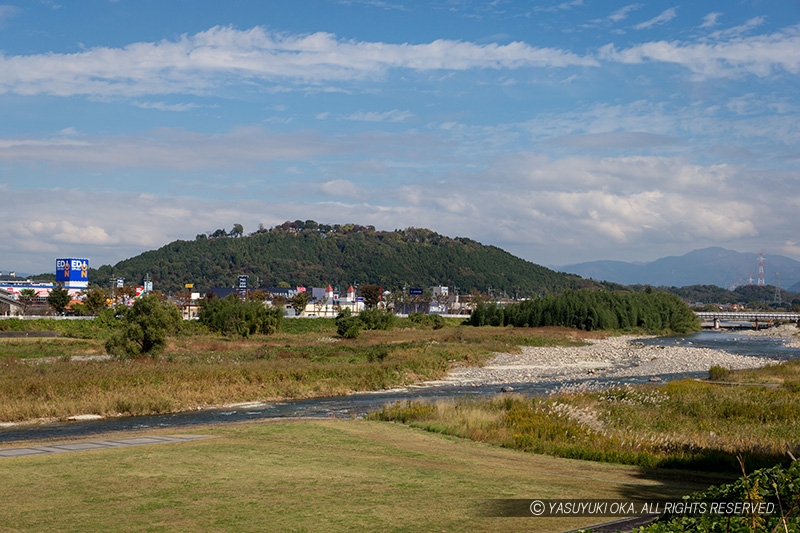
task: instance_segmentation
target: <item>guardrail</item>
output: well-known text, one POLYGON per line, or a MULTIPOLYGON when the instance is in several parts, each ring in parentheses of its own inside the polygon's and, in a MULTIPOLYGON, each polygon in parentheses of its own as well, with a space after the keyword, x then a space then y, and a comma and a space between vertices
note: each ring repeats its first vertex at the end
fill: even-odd
POLYGON ((780 320, 791 320, 793 321, 800 320, 800 313, 778 312, 757 312, 695 312, 696 315, 702 319, 709 320, 717 319, 720 320, 745 321, 750 321, 757 320, 761 321, 780 320))
POLYGON ((67 320, 91 320, 95 318, 94 316, 60 316, 56 315, 48 316, 32 315, 18 316, 0 315, 0 320, 5 319, 35 320, 44 319, 67 320))
POLYGON ((739 327, 731 324, 751 323, 756 330, 762 325, 770 325, 776 321, 786 321, 795 322, 800 329, 800 313, 775 312, 771 313, 767 312, 694 312, 700 319, 706 322, 712 322, 714 330, 723 327, 739 327), (721 326, 723 322, 729 323, 729 326, 721 326))

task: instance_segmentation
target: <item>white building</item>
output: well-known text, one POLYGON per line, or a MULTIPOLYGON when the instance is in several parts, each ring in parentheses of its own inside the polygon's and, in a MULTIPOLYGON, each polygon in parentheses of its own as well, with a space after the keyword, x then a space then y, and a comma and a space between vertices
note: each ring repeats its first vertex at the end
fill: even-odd
POLYGON ((343 309, 350 309, 352 314, 357 314, 365 308, 363 300, 357 297, 355 289, 352 285, 348 288, 344 297, 334 291, 333 287, 329 284, 324 290, 320 288, 311 288, 312 297, 301 316, 306 317, 318 317, 335 318, 343 309))

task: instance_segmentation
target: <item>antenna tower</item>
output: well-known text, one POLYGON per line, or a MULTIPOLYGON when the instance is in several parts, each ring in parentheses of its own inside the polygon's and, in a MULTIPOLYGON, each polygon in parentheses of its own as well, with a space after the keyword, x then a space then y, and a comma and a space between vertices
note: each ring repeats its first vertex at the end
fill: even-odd
POLYGON ((765 263, 764 256, 764 252, 759 252, 758 255, 758 262, 757 260, 758 269, 757 286, 765 286, 766 284, 765 280, 764 263, 765 263))

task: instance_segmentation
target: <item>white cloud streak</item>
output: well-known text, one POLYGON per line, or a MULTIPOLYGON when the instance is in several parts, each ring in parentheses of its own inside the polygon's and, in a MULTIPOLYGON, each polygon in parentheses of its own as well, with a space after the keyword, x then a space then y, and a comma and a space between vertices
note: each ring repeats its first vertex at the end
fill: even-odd
POLYGON ((703 22, 700 27, 703 28, 708 28, 716 26, 718 24, 718 20, 722 13, 718 12, 712 12, 703 17, 703 22))
POLYGON ((697 75, 703 77, 729 77, 746 73, 762 77, 768 76, 780 69, 794 75, 800 72, 800 27, 795 26, 773 34, 734 39, 722 42, 712 42, 690 43, 660 41, 645 43, 618 51, 612 43, 601 48, 598 55, 601 59, 631 64, 643 63, 648 61, 678 64, 687 68, 697 75))
POLYGON ((22 12, 21 9, 14 6, 8 5, 0 5, 0 29, 5 27, 7 21, 14 16, 22 12))
POLYGON ((677 8, 672 7, 666 10, 661 13, 657 16, 647 21, 641 23, 634 26, 634 29, 640 30, 645 29, 649 29, 655 26, 661 25, 666 23, 674 19, 677 15, 677 8))
POLYGON ((414 114, 409 111, 403 111, 395 109, 387 112, 358 112, 346 117, 348 120, 355 121, 378 122, 404 122, 414 117, 414 114))
POLYGON ((735 38, 740 36, 762 25, 766 19, 762 16, 755 17, 748 20, 743 24, 726 29, 717 31, 711 34, 710 38, 717 40, 735 38))
POLYGON ((45 139, 19 138, 0 138, 0 161, 15 162, 46 163, 54 166, 116 168, 154 168, 178 170, 233 168, 244 169, 253 168, 259 164, 280 159, 302 159, 332 153, 342 153, 349 150, 346 145, 322 139, 312 134, 280 134, 258 127, 243 127, 218 135, 207 135, 176 128, 162 128, 136 136, 123 135, 104 137, 80 136, 73 133, 45 139))
POLYGON ((183 112, 192 110, 201 106, 189 103, 169 104, 162 102, 135 101, 131 103, 137 107, 144 109, 152 109, 164 111, 183 112))
POLYGON ((595 59, 552 48, 537 48, 521 42, 481 45, 464 41, 438 40, 423 44, 342 41, 327 32, 296 36, 271 33, 260 27, 244 30, 218 26, 191 36, 185 35, 176 41, 144 42, 131 44, 123 48, 99 47, 71 54, 52 53, 23 56, 0 55, 0 92, 28 95, 47 94, 62 96, 83 95, 136 97, 141 95, 185 93, 204 94, 226 85, 257 81, 270 83, 286 79, 304 83, 319 83, 380 77, 389 69, 408 69, 417 71, 487 69, 509 69, 539 67, 596 66, 595 59))
POLYGON ((613 22, 619 22, 626 19, 630 13, 643 7, 643 4, 634 3, 626 6, 616 11, 609 16, 608 19, 613 22))

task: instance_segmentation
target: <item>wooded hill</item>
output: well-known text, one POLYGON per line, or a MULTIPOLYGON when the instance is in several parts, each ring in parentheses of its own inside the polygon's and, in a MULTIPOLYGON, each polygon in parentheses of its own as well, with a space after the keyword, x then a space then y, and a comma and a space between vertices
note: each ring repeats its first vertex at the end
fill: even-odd
MULTIPOLYGON (((738 287, 733 291, 724 289, 714 285, 695 285, 684 287, 659 287, 660 290, 678 295, 686 302, 698 304, 731 304, 742 303, 757 308, 775 307, 775 295, 776 287, 772 286, 745 285, 738 287)), ((782 307, 788 309, 794 306, 800 306, 800 295, 780 289, 780 301, 782 307)), ((627 288, 634 291, 644 290, 645 286, 635 285, 627 288)))
POLYGON ((194 290, 202 292, 213 287, 234 287, 238 275, 248 275, 251 288, 286 286, 340 286, 342 290, 351 284, 377 283, 387 289, 444 285, 465 294, 475 289, 484 293, 491 291, 495 296, 530 297, 601 285, 572 274, 562 274, 516 257, 494 246, 487 246, 466 238, 450 238, 425 229, 411 228, 393 231, 377 231, 373 228, 354 225, 323 226, 311 221, 296 222, 269 229, 262 228, 244 237, 238 224, 230 234, 220 230, 210 235, 198 235, 194 241, 178 240, 160 248, 117 263, 90 270, 90 280, 103 283, 113 277, 124 277, 127 283, 140 284, 145 274, 150 273, 155 289, 167 292, 182 290, 187 283, 194 283, 194 290))

